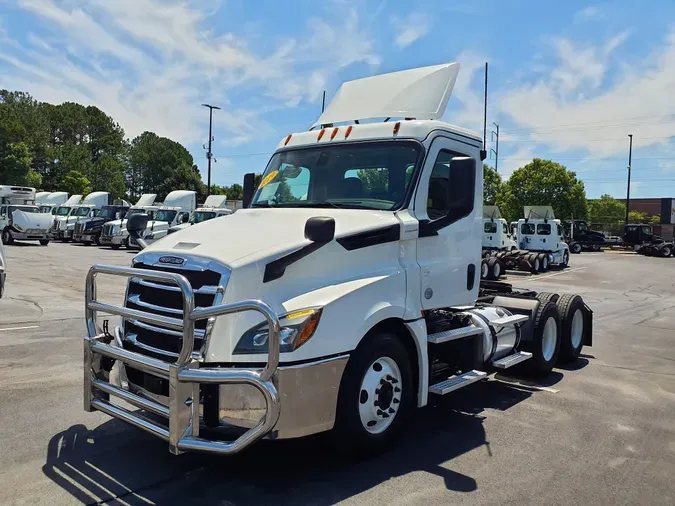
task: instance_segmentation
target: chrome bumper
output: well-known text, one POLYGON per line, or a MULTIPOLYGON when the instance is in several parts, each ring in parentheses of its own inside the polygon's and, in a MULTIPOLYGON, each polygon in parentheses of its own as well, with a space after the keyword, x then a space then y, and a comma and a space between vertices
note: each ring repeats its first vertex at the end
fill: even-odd
POLYGON ((266 303, 254 299, 236 303, 195 309, 193 289, 187 279, 180 274, 141 269, 94 265, 88 273, 86 283, 86 316, 88 336, 84 341, 84 409, 89 412, 98 410, 125 421, 169 442, 169 451, 174 454, 195 450, 223 454, 234 454, 270 433, 279 419, 280 411, 280 398, 273 379, 278 367, 280 341, 278 316, 266 303), (194 342, 194 321, 249 310, 261 312, 269 325, 269 349, 267 365, 262 370, 202 368, 192 357, 194 342), (265 405, 264 415, 258 423, 233 441, 219 441, 200 438, 200 388, 201 384, 232 385, 251 385, 262 395, 265 405), (150 281, 172 283, 180 288, 183 298, 183 319, 178 319, 98 302, 96 298, 96 274, 141 278, 150 281), (112 336, 102 333, 96 323, 96 312, 100 312, 171 328, 183 332, 181 353, 174 364, 136 353, 114 345, 112 336), (169 397, 167 406, 109 383, 109 376, 115 360, 147 373, 169 381, 169 397), (111 402, 111 395, 165 419, 168 423, 158 423, 138 413, 130 411, 111 402))
POLYGON ((124 237, 120 235, 116 235, 110 236, 106 235, 102 235, 101 234, 100 239, 101 244, 110 245, 110 244, 115 245, 122 245, 124 242, 124 237))

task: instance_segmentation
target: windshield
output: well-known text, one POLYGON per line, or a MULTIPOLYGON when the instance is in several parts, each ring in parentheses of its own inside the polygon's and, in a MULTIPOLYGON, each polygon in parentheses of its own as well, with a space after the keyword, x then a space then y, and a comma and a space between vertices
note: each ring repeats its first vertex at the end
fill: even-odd
POLYGON ((38 213, 40 212, 38 208, 37 207, 23 206, 9 206, 9 211, 10 215, 15 211, 17 210, 22 211, 28 213, 38 213))
POLYGON ((118 209, 112 206, 104 206, 101 211, 99 215, 101 217, 112 220, 116 218, 116 214, 118 211, 118 209))
POLYGON ((52 206, 48 205, 44 205, 40 207, 40 212, 43 213, 47 213, 51 212, 52 208, 52 206))
POLYGON ((418 144, 410 141, 388 141, 384 142, 312 147, 276 153, 269 162, 253 200, 252 207, 339 207, 361 209, 392 210, 400 208, 404 203, 411 178, 422 151, 418 144))
POLYGON ((207 212, 201 211, 195 213, 190 220, 190 223, 194 224, 209 220, 215 218, 216 214, 215 212, 207 212))
POLYGON ((484 225, 484 232, 487 233, 496 233, 497 231, 497 224, 493 222, 485 222, 484 225))
POLYGON ((62 206, 57 209, 56 214, 58 216, 67 216, 69 213, 71 208, 66 206, 62 206))
POLYGON ((531 223, 525 223, 521 225, 521 234, 527 235, 531 235, 535 234, 535 225, 531 223))
POLYGON ((155 214, 155 221, 161 221, 169 223, 173 222, 177 212, 176 210, 158 210, 155 214))
POLYGON ((86 207, 82 207, 78 209, 75 215, 79 217, 83 217, 88 215, 90 210, 90 208, 86 207))

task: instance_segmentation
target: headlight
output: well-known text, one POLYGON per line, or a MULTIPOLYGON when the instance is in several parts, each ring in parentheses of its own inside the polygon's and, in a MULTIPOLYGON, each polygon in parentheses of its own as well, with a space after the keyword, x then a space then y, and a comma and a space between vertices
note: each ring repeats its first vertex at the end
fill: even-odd
MULTIPOLYGON (((291 352, 297 349, 309 340, 314 334, 321 316, 322 308, 309 308, 290 312, 280 318, 280 352, 291 352)), ((267 353, 269 333, 266 321, 246 331, 235 348, 232 354, 248 354, 267 353)))

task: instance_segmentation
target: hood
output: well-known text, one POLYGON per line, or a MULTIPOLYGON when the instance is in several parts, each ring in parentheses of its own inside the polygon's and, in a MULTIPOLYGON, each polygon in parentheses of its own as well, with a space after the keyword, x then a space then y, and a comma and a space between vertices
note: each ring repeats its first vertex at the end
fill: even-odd
POLYGON ((605 235, 600 232, 589 230, 587 230, 586 234, 587 236, 599 241, 604 240, 605 240, 605 235))
POLYGON ((183 223, 169 228, 168 233, 171 234, 187 228, 191 226, 191 224, 189 223, 183 223))
POLYGON ((53 218, 51 214, 39 213, 27 213, 23 211, 17 210, 12 213, 13 223, 15 227, 19 227, 21 230, 38 229, 46 230, 50 229, 53 223, 53 218))
POLYGON ((338 238, 355 233, 399 224, 394 212, 363 210, 333 209, 289 208, 285 209, 244 209, 232 214, 226 220, 214 219, 190 226, 176 233, 172 233, 143 251, 181 251, 187 254, 196 255, 215 259, 230 266, 246 258, 244 262, 255 261, 261 258, 274 256, 301 246, 308 243, 304 236, 305 224, 309 218, 322 216, 334 218, 336 224, 335 237, 338 238))

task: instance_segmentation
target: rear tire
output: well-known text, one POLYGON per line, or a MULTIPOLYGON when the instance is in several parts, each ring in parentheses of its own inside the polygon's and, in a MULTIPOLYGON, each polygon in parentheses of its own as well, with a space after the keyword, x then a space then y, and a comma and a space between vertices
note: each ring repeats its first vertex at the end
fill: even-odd
POLYGON ((481 276, 480 276, 482 280, 488 279, 489 269, 489 268, 485 259, 484 258, 481 262, 481 276))
POLYGON ((562 268, 564 268, 568 267, 569 263, 569 253, 568 251, 564 251, 562 260, 561 264, 560 264, 562 268))
POLYGON ((561 333, 560 316, 557 306, 553 301, 547 301, 540 304, 534 319, 534 333, 532 341, 523 341, 522 346, 523 350, 532 353, 532 358, 523 363, 525 370, 530 374, 536 376, 543 376, 549 374, 557 361, 560 348, 560 337, 561 333))
POLYGON ((398 435, 408 420, 415 405, 415 394, 416 388, 413 384, 413 375, 409 355, 405 346, 395 334, 388 332, 381 332, 366 338, 352 354, 343 374, 338 395, 336 418, 332 433, 333 441, 338 451, 349 454, 368 454, 377 453, 387 448, 398 435))
POLYGON ((568 362, 576 360, 580 356, 588 329, 584 303, 582 298, 578 295, 572 294, 562 294, 557 302, 561 321, 561 331, 559 362, 568 362))
POLYGON ((11 234, 10 230, 7 227, 2 233, 2 243, 8 245, 10 245, 14 243, 14 239, 11 234))
POLYGON ((548 271, 549 265, 548 256, 546 253, 542 253, 538 255, 540 262, 540 272, 544 273, 548 271))
POLYGON ((45 246, 47 246, 49 244, 50 240, 39 240, 40 245, 45 246))
POLYGON ((557 303, 558 300, 560 296, 558 294, 550 292, 540 292, 538 293, 537 293, 536 297, 540 302, 544 303, 550 301, 557 303))
POLYGON ((660 249, 660 255, 665 258, 670 257, 672 254, 672 249, 670 246, 666 245, 660 249))
POLYGON ((111 244, 110 247, 114 250, 119 250, 121 246, 120 244, 111 244))
POLYGON ((574 242, 569 245, 569 247, 570 251, 574 254, 578 254, 581 253, 582 249, 582 245, 579 243, 574 242))
POLYGON ((492 257, 487 261, 487 265, 488 269, 487 279, 492 280, 497 280, 501 277, 503 270, 502 264, 500 260, 496 257, 492 257))
POLYGON ((528 260, 530 264, 530 272, 534 274, 538 273, 540 269, 540 260, 538 255, 536 254, 531 254, 529 255, 528 256, 528 260))

